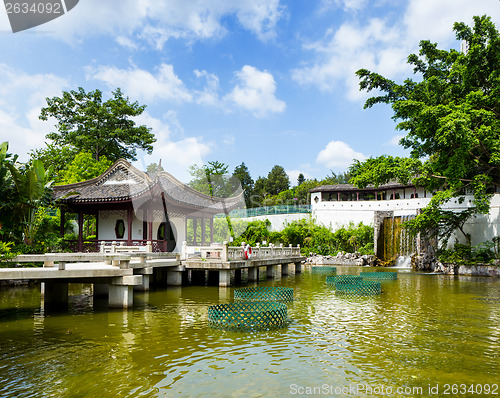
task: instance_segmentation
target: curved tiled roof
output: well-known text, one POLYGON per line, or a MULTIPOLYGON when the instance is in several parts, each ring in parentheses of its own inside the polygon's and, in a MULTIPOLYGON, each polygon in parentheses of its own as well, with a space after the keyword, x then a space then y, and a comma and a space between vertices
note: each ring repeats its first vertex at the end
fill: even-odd
POLYGON ((103 174, 93 179, 79 183, 55 186, 53 190, 55 200, 60 203, 73 204, 91 204, 107 202, 120 202, 129 201, 146 195, 163 192, 167 201, 171 203, 196 209, 200 209, 218 213, 233 209, 244 203, 243 192, 238 192, 235 196, 225 199, 210 196, 195 190, 178 180, 167 172, 159 172, 153 181, 148 174, 137 169, 124 159, 120 159, 107 169, 103 174))

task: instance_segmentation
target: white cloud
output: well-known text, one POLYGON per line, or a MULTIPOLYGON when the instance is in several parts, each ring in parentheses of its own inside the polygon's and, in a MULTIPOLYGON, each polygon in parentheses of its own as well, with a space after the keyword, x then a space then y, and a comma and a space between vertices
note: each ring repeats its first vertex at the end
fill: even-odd
POLYGON ((170 173, 175 177, 185 183, 189 182, 191 177, 188 171, 189 167, 194 164, 202 165, 206 156, 211 152, 211 143, 205 143, 198 137, 191 137, 174 142, 172 141, 158 142, 154 144, 154 152, 150 155, 145 155, 141 163, 140 168, 146 169, 146 166, 152 163, 161 163, 164 170, 170 173))
POLYGON ((407 52, 399 45, 399 33, 397 28, 388 26, 386 22, 380 19, 372 19, 369 24, 361 26, 350 23, 344 23, 335 31, 329 31, 323 41, 307 44, 305 48, 317 53, 317 61, 311 65, 292 70, 292 78, 300 84, 314 86, 325 92, 330 91, 345 89, 347 98, 354 100, 366 97, 359 92, 359 82, 355 74, 358 69, 367 68, 391 75, 410 70, 406 65, 407 52))
POLYGON ((189 166, 196 164, 200 165, 204 163, 204 159, 212 150, 212 143, 208 143, 204 142, 202 137, 192 137, 177 139, 173 137, 184 135, 184 130, 179 121, 175 111, 170 110, 160 119, 150 115, 147 111, 133 120, 137 123, 145 125, 152 128, 151 132, 155 135, 156 141, 153 145, 154 148, 152 154, 148 155, 138 156, 137 167, 145 171, 149 164, 161 162, 163 168, 177 178, 184 182, 188 182, 191 177, 188 172, 189 166))
POLYGON ((218 105, 220 100, 218 95, 219 85, 219 80, 217 76, 213 74, 211 74, 204 70, 203 71, 195 70, 194 73, 197 78, 204 79, 206 80, 206 85, 203 90, 196 92, 196 102, 203 105, 210 105, 214 106, 218 105))
POLYGON ((251 112, 255 117, 264 117, 272 113, 280 113, 284 111, 286 107, 285 102, 275 97, 276 83, 272 74, 266 71, 261 71, 254 67, 249 65, 244 65, 241 71, 235 72, 239 83, 225 98, 225 100, 251 112))
POLYGON ((399 141, 406 136, 404 135, 395 135, 384 145, 393 146, 399 146, 399 141))
POLYGON ((28 161, 27 153, 31 150, 43 146, 46 134, 54 130, 55 120, 42 121, 38 118, 41 108, 47 105, 46 98, 61 95, 62 90, 68 88, 68 82, 64 79, 51 74, 25 74, 0 63, 0 142, 9 141, 9 152, 20 154, 20 161, 28 161))
POLYGON ((290 180, 292 186, 296 186, 297 185, 298 175, 302 173, 306 179, 312 179, 313 177, 312 175, 302 170, 286 170, 286 172, 290 180))
POLYGON ((171 0, 167 1, 131 0, 83 0, 73 9, 65 15, 37 29, 43 31, 47 31, 58 39, 70 42, 94 35, 105 34, 122 38, 118 43, 130 47, 135 40, 144 40, 158 49, 162 48, 165 42, 172 38, 181 38, 189 40, 198 40, 224 36, 227 32, 223 20, 233 16, 242 27, 256 35, 259 39, 264 40, 274 37, 276 25, 283 15, 283 8, 278 0, 241 0, 236 2, 232 0, 199 1, 171 0))
POLYGON ((346 169, 351 165, 354 159, 362 161, 368 158, 364 154, 357 152, 344 142, 340 141, 330 141, 324 149, 320 151, 315 161, 324 165, 329 168, 334 168, 335 170, 346 169))
POLYGON ((439 48, 446 48, 450 46, 457 47, 454 33, 452 29, 454 22, 463 22, 471 26, 473 16, 489 15, 496 24, 500 24, 500 5, 498 0, 477 0, 473 1, 467 0, 410 0, 404 17, 407 39, 415 43, 428 39, 439 44, 439 48))
POLYGON ((136 98, 151 102, 157 99, 179 102, 190 102, 192 99, 192 95, 178 76, 174 73, 173 66, 168 64, 162 64, 157 68, 157 72, 153 74, 145 70, 136 68, 132 69, 120 69, 116 67, 101 66, 96 68, 90 67, 86 67, 86 76, 88 80, 94 79, 102 81, 112 88, 121 87, 126 94, 133 98, 136 98))
MULTIPOLYGON (((403 79, 412 74, 412 69, 407 63, 407 56, 411 53, 417 52, 419 41, 427 39, 438 43, 438 48, 458 47, 453 30, 453 23, 459 20, 471 25, 473 15, 489 14, 498 25, 500 21, 500 8, 497 0, 480 0, 476 1, 462 0, 410 0, 402 18, 390 23, 389 19, 372 18, 364 23, 348 21, 337 27, 330 27, 326 32, 323 40, 305 44, 304 48, 313 53, 313 61, 291 71, 293 79, 303 86, 314 86, 325 92, 334 91, 345 92, 345 96, 351 100, 364 100, 369 94, 359 92, 359 81, 354 72, 361 68, 369 69, 391 79, 403 79)), ((326 0, 322 3, 324 7, 341 6, 345 9, 363 8, 365 2, 361 0, 326 0)))
POLYGON ((276 88, 276 83, 272 74, 266 71, 261 71, 252 66, 246 65, 240 70, 235 72, 238 82, 232 91, 222 97, 219 94, 220 89, 218 76, 203 70, 194 70, 194 76, 204 82, 202 89, 188 88, 184 83, 175 73, 172 64, 161 64, 154 73, 132 66, 128 69, 122 69, 111 66, 90 66, 85 68, 87 80, 98 80, 104 82, 111 90, 120 87, 130 97, 151 103, 163 100, 180 103, 196 103, 201 105, 224 108, 228 110, 235 108, 241 108, 251 112, 256 117, 265 117, 272 113, 279 113, 284 111, 286 106, 285 102, 276 98, 275 94, 276 88))
POLYGON ((322 0, 320 4, 320 11, 323 12, 330 9, 342 8, 345 11, 357 11, 362 9, 368 4, 369 0, 322 0))

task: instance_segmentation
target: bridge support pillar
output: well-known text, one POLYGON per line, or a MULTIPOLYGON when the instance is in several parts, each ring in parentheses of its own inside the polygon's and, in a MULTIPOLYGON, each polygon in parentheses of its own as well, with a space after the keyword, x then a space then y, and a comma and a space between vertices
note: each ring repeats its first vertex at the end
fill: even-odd
POLYGON ((300 262, 296 262, 295 265, 295 273, 301 273, 302 271, 302 263, 300 262))
POLYGON ((213 285, 217 286, 219 283, 219 272, 217 271, 208 270, 208 284, 213 286, 213 285))
POLYGON ((230 270, 220 270, 219 273, 219 286, 222 287, 226 287, 230 286, 230 270))
POLYGON ((266 275, 269 280, 269 278, 273 279, 276 278, 277 274, 277 265, 268 265, 266 269, 266 275))
POLYGON ((289 267, 288 263, 284 264, 281 264, 281 275, 284 276, 288 275, 289 273, 289 267))
POLYGON ((41 292, 44 298, 44 307, 59 308, 68 308, 68 283, 54 282, 43 282, 41 285, 41 292))
POLYGON ((101 297, 108 296, 109 292, 109 284, 98 283, 94 283, 93 286, 93 293, 94 297, 101 297))
POLYGON ((236 269, 235 272, 235 284, 241 284, 242 278, 242 270, 240 269, 236 269))
POLYGON ((142 283, 138 284, 139 285, 134 286, 134 290, 143 291, 149 291, 151 282, 152 282, 153 278, 153 272, 154 272, 152 267, 144 267, 146 268, 135 270, 134 269, 134 274, 141 275, 142 275, 142 283))
POLYGON ((191 270, 191 283, 194 285, 205 285, 206 279, 206 274, 205 270, 191 270))
POLYGON ((185 272, 187 275, 187 271, 169 271, 171 270, 167 271, 167 285, 172 286, 182 286, 183 278, 184 280, 183 275, 185 272))
POLYGON ((153 268, 153 273, 150 278, 150 285, 163 286, 167 285, 168 277, 168 271, 167 269, 156 267, 158 268, 153 268))
POLYGON ((125 308, 133 306, 133 286, 127 285, 115 285, 109 284, 109 294, 108 303, 109 307, 121 308, 125 308))
POLYGON ((248 268, 248 280, 249 282, 253 282, 258 281, 259 277, 259 267, 252 267, 248 268))
POLYGON ((135 286, 134 285, 134 290, 143 291, 149 291, 150 289, 150 275, 143 275, 143 280, 142 284, 135 286))

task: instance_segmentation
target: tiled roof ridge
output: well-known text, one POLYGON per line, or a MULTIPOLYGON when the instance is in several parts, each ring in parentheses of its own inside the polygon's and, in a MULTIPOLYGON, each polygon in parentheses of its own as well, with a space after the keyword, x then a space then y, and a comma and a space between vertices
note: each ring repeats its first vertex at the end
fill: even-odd
POLYGON ((198 191, 186 184, 185 184, 176 178, 171 174, 165 171, 160 171, 157 176, 158 180, 160 176, 164 176, 169 179, 172 183, 185 190, 203 198, 209 200, 213 202, 229 202, 241 197, 243 194, 243 190, 240 194, 226 198, 211 196, 202 192, 198 191))
POLYGON ((57 185, 52 188, 55 190, 63 190, 74 189, 92 185, 94 184, 98 186, 105 182, 106 179, 121 168, 125 169, 128 172, 132 171, 135 177, 141 178, 147 181, 148 184, 152 184, 152 181, 148 174, 139 170, 126 160, 121 158, 114 163, 104 172, 100 175, 92 179, 76 183, 60 185, 57 185))

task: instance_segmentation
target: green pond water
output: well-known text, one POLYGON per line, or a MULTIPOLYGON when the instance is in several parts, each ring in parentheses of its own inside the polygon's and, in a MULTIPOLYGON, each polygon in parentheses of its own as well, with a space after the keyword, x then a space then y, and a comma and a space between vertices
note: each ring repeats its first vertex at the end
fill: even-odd
MULTIPOLYGON (((92 302, 90 285, 70 285, 70 309, 63 312, 47 312, 42 309, 39 286, 0 289, 0 397, 206 397, 371 396, 413 397, 432 396, 500 396, 500 280, 496 278, 461 277, 400 272, 397 281, 382 282, 383 293, 378 296, 361 298, 338 296, 325 283, 325 276, 306 271, 275 281, 260 281, 259 286, 293 286, 295 300, 288 305, 289 327, 280 330, 257 332, 225 332, 208 326, 207 309, 209 305, 233 301, 233 288, 191 286, 180 288, 170 288, 134 294, 134 308, 127 310, 108 310, 105 302, 92 302)), ((337 273, 358 274, 366 269, 355 267, 337 267, 337 273)))

